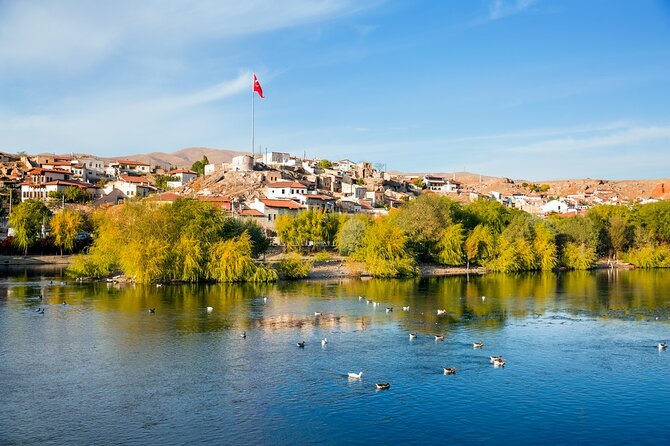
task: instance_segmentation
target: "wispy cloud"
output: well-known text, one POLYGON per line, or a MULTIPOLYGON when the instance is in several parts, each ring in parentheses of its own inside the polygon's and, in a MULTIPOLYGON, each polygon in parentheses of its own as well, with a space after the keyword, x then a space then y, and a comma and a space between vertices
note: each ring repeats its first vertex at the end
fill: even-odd
POLYGON ((473 25, 478 25, 499 20, 525 11, 538 1, 536 0, 490 0, 488 4, 488 14, 484 17, 478 19, 473 22, 473 25))
POLYGON ((66 70, 88 66, 104 58, 116 56, 122 51, 154 50, 161 52, 183 47, 202 39, 230 39, 318 22, 354 13, 368 7, 351 0, 284 0, 280 2, 268 0, 202 0, 191 2, 176 0, 153 0, 138 2, 131 0, 120 0, 112 2, 89 2, 73 0, 30 2, 8 0, 0 3, 0 72, 35 66, 41 66, 66 70))

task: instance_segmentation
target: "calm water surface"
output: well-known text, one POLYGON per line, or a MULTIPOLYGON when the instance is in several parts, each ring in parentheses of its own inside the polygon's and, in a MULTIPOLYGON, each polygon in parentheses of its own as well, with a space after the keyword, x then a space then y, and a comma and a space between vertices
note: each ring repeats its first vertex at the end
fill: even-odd
POLYGON ((630 444, 670 444, 670 350, 659 352, 655 344, 670 339, 670 271, 584 272, 437 279, 299 283, 274 285, 144 286, 62 283, 60 270, 1 270, 0 275, 0 444, 271 444, 477 444, 487 442, 499 444, 630 444), (506 369, 493 369, 488 356, 500 354, 508 358, 506 369), (375 382, 391 382, 391 390, 375 391, 375 382), (359 295, 382 303, 377 309, 358 299, 359 295), (346 373, 364 371, 362 380, 347 380, 346 373), (457 367, 457 376, 443 376, 442 367, 457 367), (473 350, 472 341, 483 340, 484 349, 473 350), (435 342, 434 334, 445 334, 445 342, 435 342), (408 332, 418 332, 418 339, 409 341, 408 332), (295 342, 305 340, 306 348, 298 349, 295 342), (447 315, 437 316, 437 308, 447 309, 447 315), (45 307, 43 316, 34 310, 45 307))

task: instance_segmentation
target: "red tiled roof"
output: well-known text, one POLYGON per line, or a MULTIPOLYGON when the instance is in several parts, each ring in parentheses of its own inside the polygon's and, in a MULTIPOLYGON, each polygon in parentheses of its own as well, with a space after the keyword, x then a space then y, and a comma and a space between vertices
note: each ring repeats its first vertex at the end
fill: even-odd
POLYGON ((326 201, 335 200, 335 198, 327 195, 317 194, 308 194, 303 196, 307 197, 305 198, 309 198, 326 201))
POLYGON ((264 217, 263 213, 255 209, 244 209, 239 212, 240 217, 241 216, 260 217, 264 217))
POLYGON ((304 188, 307 187, 303 184, 299 182, 295 181, 279 181, 277 182, 270 183, 265 187, 272 188, 304 188))
POLYGON ((163 201, 169 201, 171 202, 183 197, 181 195, 171 192, 166 192, 160 194, 152 195, 151 198, 152 200, 163 201))
POLYGON ((261 200, 265 205, 265 206, 277 208, 297 209, 301 209, 301 206, 297 203, 291 200, 269 199, 265 199, 261 200))
POLYGON ((55 173, 69 175, 73 174, 69 171, 57 169, 56 169, 35 168, 28 171, 29 176, 30 175, 40 175, 44 173, 55 173))
POLYGON ((44 185, 62 185, 83 188, 81 189, 92 188, 99 188, 98 186, 86 183, 74 181, 62 180, 54 180, 56 181, 52 181, 44 183, 44 185))
POLYGON ((130 160, 125 160, 120 159, 116 160, 117 163, 127 165, 136 165, 149 166, 149 164, 140 161, 130 160))
POLYGON ((190 174, 197 175, 197 173, 188 169, 176 169, 168 172, 168 174, 186 173, 190 174))

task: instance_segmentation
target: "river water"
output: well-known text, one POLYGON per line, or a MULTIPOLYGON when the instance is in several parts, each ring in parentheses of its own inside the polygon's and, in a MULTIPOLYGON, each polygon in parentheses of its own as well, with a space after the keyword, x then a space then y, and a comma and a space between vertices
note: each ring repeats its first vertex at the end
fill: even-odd
POLYGON ((259 444, 478 444, 490 441, 499 444, 670 444, 670 350, 660 352, 656 344, 670 339, 670 271, 608 271, 442 278, 438 279, 284 283, 273 285, 207 285, 123 286, 64 282, 60 270, 0 270, 0 444, 259 444), (493 368, 490 355, 505 355, 506 368, 493 368), (362 371, 362 379, 349 380, 346 373, 362 371), (375 390, 375 383, 390 383, 390 390, 375 390), (443 375, 443 367, 456 367, 456 375, 443 375), (472 342, 482 340, 484 348, 474 350, 472 342), (365 299, 381 302, 379 306, 368 305, 365 299), (304 350, 295 344, 305 340, 304 350))

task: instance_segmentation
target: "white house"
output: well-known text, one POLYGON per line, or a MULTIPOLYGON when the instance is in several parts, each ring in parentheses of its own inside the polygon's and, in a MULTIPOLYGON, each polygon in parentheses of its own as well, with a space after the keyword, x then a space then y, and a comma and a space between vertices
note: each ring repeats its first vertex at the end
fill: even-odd
POLYGON ((302 183, 295 181, 279 181, 275 182, 267 183, 265 194, 269 199, 300 199, 307 191, 307 187, 302 183))
POLYGON ((352 183, 348 183, 342 182, 341 186, 341 190, 342 194, 346 197, 353 197, 358 200, 359 199, 366 199, 367 188, 364 186, 352 183))
POLYGON ((295 215, 302 209, 301 205, 292 200, 284 199, 256 199, 247 206, 251 209, 254 209, 264 214, 263 222, 264 226, 270 228, 274 228, 274 222, 279 215, 295 215))
POLYGON ((76 187, 83 190, 91 200, 99 199, 102 195, 102 192, 100 188, 94 185, 70 180, 55 180, 41 183, 25 182, 21 184, 21 201, 32 199, 44 200, 48 199, 51 192, 62 192, 71 187, 76 187))
POLYGON ((440 192, 455 193, 459 191, 461 187, 461 183, 457 181, 453 180, 449 180, 448 178, 436 176, 426 175, 423 179, 426 189, 436 192, 440 192))
POLYGON ((187 169, 177 169, 169 172, 168 171, 168 175, 178 178, 177 180, 167 182, 167 188, 177 188, 182 186, 197 178, 198 174, 197 173, 187 169))
POLYGON ((552 200, 547 203, 541 207, 541 211, 546 214, 554 212, 555 213, 565 213, 570 210, 574 210, 569 207, 568 204, 563 201, 559 200, 552 200))
POLYGON ((143 177, 122 176, 118 179, 110 182, 106 184, 104 190, 106 194, 111 193, 113 189, 117 189, 124 193, 125 196, 130 197, 143 197, 158 191, 155 187, 151 185, 147 179, 143 177))
POLYGON ((280 165, 285 165, 290 161, 291 157, 289 153, 279 152, 269 152, 262 155, 261 158, 262 162, 267 165, 271 165, 275 164, 280 165))
POLYGON ((141 174, 148 174, 151 170, 151 166, 148 164, 140 161, 119 159, 120 160, 116 160, 116 164, 118 164, 118 170, 121 172, 131 172, 141 174))

